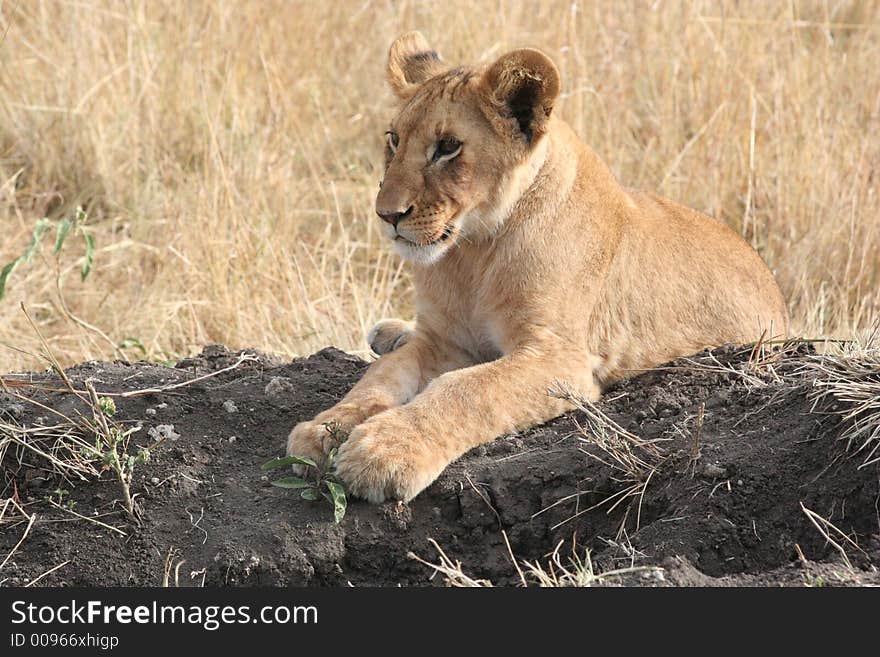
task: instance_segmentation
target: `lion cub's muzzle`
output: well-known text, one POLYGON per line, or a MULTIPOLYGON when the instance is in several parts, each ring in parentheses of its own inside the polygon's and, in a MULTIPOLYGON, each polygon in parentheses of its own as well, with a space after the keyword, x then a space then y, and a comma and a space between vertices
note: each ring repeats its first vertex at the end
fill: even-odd
POLYGON ((449 222, 438 216, 438 208, 417 208, 412 203, 402 210, 390 205, 382 205, 381 194, 376 203, 376 213, 383 222, 389 226, 388 236, 395 242, 404 242, 410 245, 418 247, 435 245, 447 241, 454 233, 454 226, 449 222))
POLYGON ((396 230, 400 222, 413 214, 414 206, 410 205, 405 211, 389 210, 380 209, 377 205, 376 212, 381 219, 387 223, 391 224, 396 230))

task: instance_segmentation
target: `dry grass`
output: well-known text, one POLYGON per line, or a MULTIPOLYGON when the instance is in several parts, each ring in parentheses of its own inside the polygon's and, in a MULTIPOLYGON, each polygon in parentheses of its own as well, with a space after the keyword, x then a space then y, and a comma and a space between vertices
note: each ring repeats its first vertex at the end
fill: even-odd
POLYGON ((856 549, 863 554, 866 554, 851 537, 838 528, 827 519, 809 509, 801 501, 800 506, 802 511, 817 530, 825 538, 827 543, 834 547, 849 570, 853 570, 853 566, 842 543, 856 549), (837 540, 831 536, 836 536, 837 540))
POLYGON ((562 503, 574 499, 577 507, 571 516, 553 526, 553 530, 599 507, 605 507, 608 515, 626 502, 624 515, 618 530, 618 539, 625 534, 627 521, 634 510, 636 532, 640 526, 642 500, 653 476, 667 458, 660 445, 665 439, 645 440, 627 431, 604 413, 592 402, 560 381, 549 391, 550 395, 570 402, 584 417, 583 424, 576 418, 572 418, 577 430, 576 435, 583 453, 611 469, 613 478, 621 488, 592 506, 580 509, 580 497, 593 491, 580 491, 564 497, 533 515, 533 518, 562 503))
MULTIPOLYGON (((573 547, 571 555, 564 560, 560 551, 564 543, 560 541, 551 553, 547 555, 544 563, 537 560, 533 562, 522 560, 521 565, 511 552, 512 567, 518 576, 522 587, 537 586, 543 588, 610 586, 619 585, 621 577, 638 573, 647 579, 662 581, 663 568, 651 566, 635 566, 599 571, 595 568, 589 550, 585 550, 582 558, 573 547)), ((450 558, 435 540, 428 539, 438 554, 438 563, 432 563, 411 552, 407 556, 433 570, 431 577, 441 575, 446 586, 461 588, 490 588, 494 586, 490 580, 475 578, 467 574, 461 562, 450 558)))
POLYGON ((815 378, 813 396, 816 407, 824 410, 829 408, 840 417, 843 423, 843 429, 840 438, 845 441, 846 451, 863 461, 859 467, 866 467, 880 462, 880 324, 864 342, 851 344, 840 354, 815 357, 808 364, 808 369, 815 378))
POLYGON ((24 542, 29 534, 32 527, 36 520, 36 514, 29 514, 18 500, 17 496, 0 499, 0 528, 3 532, 7 532, 12 528, 26 523, 25 527, 16 543, 0 562, 0 585, 5 581, 2 571, 6 564, 10 561, 17 550, 24 542))
POLYGON ((473 578, 465 573, 460 561, 449 558, 437 542, 429 537, 428 542, 432 544, 438 553, 439 562, 435 564, 423 559, 412 552, 408 552, 408 557, 434 570, 431 578, 438 574, 442 576, 444 583, 448 586, 460 588, 493 588, 492 582, 485 579, 473 578))
MULTIPOLYGON (((654 189, 726 221, 755 245, 774 270, 790 303, 795 333, 849 337, 880 315, 880 170, 880 3, 873 1, 709 2, 444 2, 355 0, 351 2, 101 2, 94 0, 0 0, 0 266, 21 253, 38 218, 71 216, 77 204, 86 208, 97 244, 95 268, 86 284, 69 275, 65 291, 68 314, 55 290, 56 274, 48 252, 16 271, 0 308, 0 341, 25 351, 1 350, 0 370, 37 366, 37 343, 17 306, 24 300, 62 363, 115 355, 113 347, 97 333, 71 320, 72 313, 116 341, 137 337, 153 359, 175 358, 213 341, 298 355, 328 344, 362 350, 365 330, 380 316, 409 313, 409 279, 378 237, 371 206, 379 177, 381 135, 392 108, 382 77, 385 52, 392 38, 406 29, 421 28, 450 61, 487 61, 509 47, 528 44, 544 48, 557 60, 564 77, 564 96, 558 109, 628 185, 654 189)), ((76 256, 72 251, 60 264, 75 274, 76 256)))

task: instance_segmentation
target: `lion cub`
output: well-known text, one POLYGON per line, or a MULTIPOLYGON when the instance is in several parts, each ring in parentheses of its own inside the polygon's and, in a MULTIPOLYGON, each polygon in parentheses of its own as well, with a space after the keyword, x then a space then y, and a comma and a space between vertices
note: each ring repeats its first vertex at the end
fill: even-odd
POLYGON ((287 453, 321 458, 329 448, 326 424, 334 421, 350 434, 336 455, 336 471, 351 492, 372 501, 413 498, 464 452, 503 434, 536 425, 567 411, 568 404, 547 394, 554 380, 564 381, 592 399, 614 380, 707 347, 787 334, 787 309, 773 276, 754 250, 731 230, 707 216, 650 193, 629 190, 620 185, 603 162, 552 112, 560 90, 559 70, 544 53, 529 48, 509 52, 485 68, 449 68, 417 32, 397 38, 390 50, 386 76, 401 105, 386 134, 385 173, 375 207, 391 245, 413 266, 418 317, 413 324, 387 319, 371 331, 370 341, 381 356, 341 402, 291 431, 287 453))

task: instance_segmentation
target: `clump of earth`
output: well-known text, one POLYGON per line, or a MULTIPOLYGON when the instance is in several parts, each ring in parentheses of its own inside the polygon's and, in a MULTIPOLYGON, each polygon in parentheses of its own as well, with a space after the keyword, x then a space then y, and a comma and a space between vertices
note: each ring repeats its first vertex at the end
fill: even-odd
MULTIPOLYGON (((2 453, 1 499, 13 498, 34 521, 12 522, 11 507, 0 528, 0 560, 12 554, 0 571, 2 585, 93 586, 243 586, 437 586, 457 579, 426 564, 441 564, 441 552, 468 577, 501 585, 537 584, 528 562, 550 572, 550 560, 571 568, 572 558, 598 575, 591 583, 610 585, 879 585, 878 465, 864 466, 839 437, 845 425, 834 407, 813 402, 813 379, 802 368, 807 348, 756 368, 748 350, 728 347, 682 359, 614 386, 593 408, 575 411, 523 433, 505 436, 465 454, 410 503, 373 504, 350 498, 344 519, 336 524, 331 506, 271 485, 282 474, 260 470, 263 463, 283 454, 286 435, 294 425, 338 401, 364 372, 367 362, 333 348, 290 362, 253 352, 232 352, 214 345, 172 367, 145 362, 89 362, 66 370, 72 386, 82 389, 88 379, 100 392, 160 391, 115 399, 115 421, 133 428, 132 446, 162 441, 146 463, 135 468, 131 489, 140 513, 136 521, 122 509, 119 485, 110 471, 84 480, 65 478, 45 459, 8 440, 2 453), (633 474, 615 456, 636 456, 643 467, 633 474)), ((6 426, 31 427, 56 423, 51 408, 71 417, 90 412, 51 372, 16 377, 29 385, 12 388, 30 402, 0 393, 0 417, 6 426)))

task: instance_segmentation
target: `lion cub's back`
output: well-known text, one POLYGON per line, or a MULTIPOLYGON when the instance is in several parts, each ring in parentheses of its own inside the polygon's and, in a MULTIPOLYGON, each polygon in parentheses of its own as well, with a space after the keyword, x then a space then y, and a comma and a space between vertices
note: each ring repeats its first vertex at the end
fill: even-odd
POLYGON ((628 191, 633 204, 609 278, 606 294, 617 294, 615 288, 626 296, 620 328, 628 335, 632 357, 622 359, 642 362, 618 363, 623 367, 646 367, 711 346, 755 341, 766 331, 765 337, 786 335, 788 328, 786 305, 773 275, 755 250, 734 232, 719 222, 701 213, 656 195, 637 191, 628 191))

